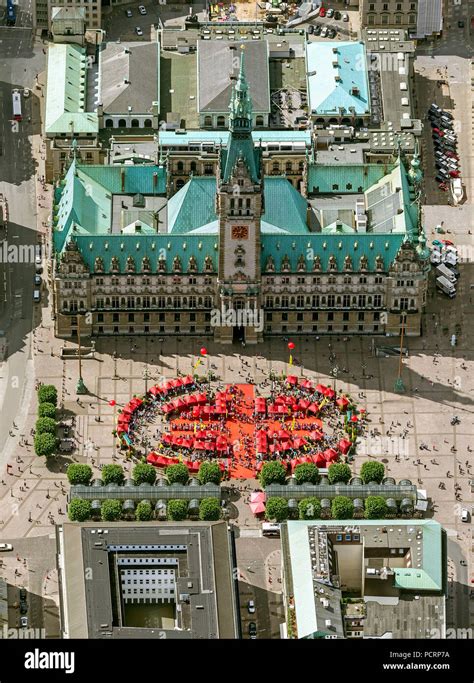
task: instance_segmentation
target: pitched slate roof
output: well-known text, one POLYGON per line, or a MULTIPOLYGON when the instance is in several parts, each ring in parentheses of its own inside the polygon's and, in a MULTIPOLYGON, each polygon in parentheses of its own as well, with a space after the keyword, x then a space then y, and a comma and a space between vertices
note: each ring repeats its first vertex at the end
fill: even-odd
POLYGON ((49 135, 65 133, 98 133, 98 117, 96 113, 86 112, 87 70, 87 57, 85 48, 74 44, 58 44, 49 44, 47 68, 48 76, 47 82, 45 112, 45 133, 49 135))
MULTIPOLYGON (((240 60, 235 58, 240 56, 240 42, 208 40, 208 41, 198 40, 198 111, 203 112, 227 113, 231 96, 231 76, 237 76, 239 69, 240 60)), ((270 98, 268 54, 268 46, 267 41, 260 40, 245 43, 245 56, 250 93, 254 112, 268 113, 270 109, 270 98)))
POLYGON ((308 78, 309 104, 311 113, 316 116, 339 115, 341 108, 345 113, 350 114, 350 107, 354 107, 356 115, 362 115, 370 112, 369 92, 365 48, 363 42, 348 42, 306 42, 306 53, 308 78), (357 88, 357 94, 352 90, 357 88))

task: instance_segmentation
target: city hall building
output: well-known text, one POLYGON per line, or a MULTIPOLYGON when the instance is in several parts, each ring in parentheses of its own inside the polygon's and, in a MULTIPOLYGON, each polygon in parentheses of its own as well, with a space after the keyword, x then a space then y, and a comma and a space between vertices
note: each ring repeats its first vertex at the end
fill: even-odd
POLYGON ((416 152, 410 161, 399 151, 383 163, 320 164, 314 153, 306 154, 299 192, 284 175, 265 175, 261 146, 252 137, 253 110, 242 58, 239 75, 233 85, 229 110, 229 136, 219 149, 216 176, 191 174, 183 186, 173 193, 167 159, 160 158, 157 164, 143 165, 116 164, 107 166, 83 165, 73 156, 69 169, 56 191, 53 215, 53 299, 56 335, 70 340, 82 336, 133 335, 213 335, 215 341, 225 344, 240 341, 254 344, 271 335, 352 334, 399 335, 403 326, 407 335, 419 335, 429 268, 429 253, 421 223, 419 193, 421 177, 420 161, 416 152))

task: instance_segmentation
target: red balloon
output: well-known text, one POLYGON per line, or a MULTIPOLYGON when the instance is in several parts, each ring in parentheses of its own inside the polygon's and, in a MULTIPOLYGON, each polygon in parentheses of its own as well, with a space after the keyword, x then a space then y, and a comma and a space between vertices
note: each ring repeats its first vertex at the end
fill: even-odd
POLYGON ((288 344, 288 348, 289 350, 293 350, 295 348, 295 344, 293 342, 289 342, 288 344))
POLYGON ((207 354, 207 349, 204 347, 203 346, 200 350, 201 355, 206 356, 207 354))
POLYGON ((109 402, 109 406, 114 406, 116 405, 116 401, 113 399, 112 398, 109 402))

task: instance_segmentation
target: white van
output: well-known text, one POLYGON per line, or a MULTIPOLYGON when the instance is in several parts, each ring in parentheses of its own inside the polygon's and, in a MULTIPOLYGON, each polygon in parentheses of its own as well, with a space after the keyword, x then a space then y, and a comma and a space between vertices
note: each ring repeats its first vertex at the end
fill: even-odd
POLYGON ((450 298, 454 298, 456 294, 456 288, 449 280, 442 276, 436 278, 436 284, 437 288, 441 290, 443 293, 447 294, 450 298))
POLYGON ((436 274, 438 277, 440 276, 444 277, 451 282, 454 283, 456 282, 456 277, 454 273, 443 263, 440 264, 436 266, 436 274))
POLYGON ((40 290, 34 290, 33 297, 33 299, 35 303, 39 303, 41 301, 41 297, 40 290))

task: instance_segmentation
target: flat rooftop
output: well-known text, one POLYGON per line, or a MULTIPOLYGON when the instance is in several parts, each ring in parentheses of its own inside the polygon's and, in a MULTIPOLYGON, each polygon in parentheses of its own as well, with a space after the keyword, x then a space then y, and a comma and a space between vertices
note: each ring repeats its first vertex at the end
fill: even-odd
POLYGON ((183 55, 167 52, 162 52, 160 62, 160 116, 162 120, 166 120, 166 115, 170 113, 178 113, 180 117, 180 127, 192 129, 199 129, 199 117, 197 111, 197 53, 183 55))
MULTIPOLYGON (((107 525, 66 523, 57 527, 58 563, 61 571, 63 631, 66 638, 156 638, 161 637, 182 639, 199 638, 237 638, 234 584, 231 568, 232 564, 230 540, 226 522, 177 524, 165 522, 140 526, 129 523, 115 523, 107 525), (152 603, 175 609, 174 614, 166 616, 165 625, 137 626, 133 628, 123 623, 123 592, 119 595, 120 567, 125 565, 150 571, 158 566, 172 568, 175 576, 174 600, 152 603), (92 572, 93 580, 86 580, 87 571, 92 572)), ((146 607, 147 601, 141 598, 135 601, 134 607, 146 607)), ((146 587, 136 591, 138 595, 148 591, 146 587)))

